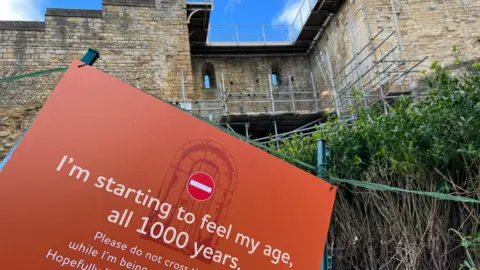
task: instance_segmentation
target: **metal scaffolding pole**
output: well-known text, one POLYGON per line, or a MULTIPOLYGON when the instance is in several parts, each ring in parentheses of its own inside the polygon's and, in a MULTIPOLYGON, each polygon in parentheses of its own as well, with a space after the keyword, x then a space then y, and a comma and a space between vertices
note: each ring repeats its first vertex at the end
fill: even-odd
MULTIPOLYGON (((278 135, 277 137, 284 137, 284 136, 300 132, 307 130, 311 130, 317 128, 314 126, 312 128, 312 125, 314 125, 318 123, 318 122, 322 121, 322 119, 318 119, 297 128, 295 130, 283 133, 278 135)), ((256 141, 261 141, 269 139, 271 137, 264 137, 256 139, 256 141)))
POLYGON ((275 137, 276 147, 278 150, 279 146, 278 135, 278 130, 276 121, 273 121, 274 125, 275 137))
POLYGON ((311 78, 313 93, 315 101, 315 106, 317 112, 319 110, 317 96, 316 90, 314 77, 313 72, 314 71, 309 72, 311 73, 311 78))
MULTIPOLYGON (((376 47, 379 48, 396 32, 392 31, 393 32, 376 47)), ((383 28, 372 38, 375 39, 384 31, 383 28)), ((350 76, 355 70, 353 67, 346 75, 346 77, 350 76)), ((354 62, 355 58, 352 58, 346 65, 345 63, 345 67, 349 66, 350 64, 354 62)), ((368 44, 367 44, 358 52, 361 53, 366 49, 368 48, 368 44)), ((340 71, 332 78, 335 79, 343 72, 340 71)), ((361 64, 368 59, 366 58, 359 62, 361 64)), ((344 79, 337 84, 340 85, 341 85, 343 81, 345 81, 346 78, 344 79)), ((331 85, 329 84, 328 83, 327 88, 331 85)), ((367 56, 370 56, 371 52, 370 54, 367 56)))
MULTIPOLYGON (((382 58, 380 61, 380 62, 385 61, 385 59, 397 48, 396 46, 391 50, 383 57, 382 58)), ((358 82, 359 81, 358 77, 357 80, 351 84, 352 86, 358 82)), ((368 69, 365 74, 369 72, 370 70, 374 68, 375 67, 371 67, 369 71, 368 69)), ((388 70, 388 68, 390 68, 393 64, 392 62, 392 64, 388 66, 386 70, 388 70)), ((370 93, 372 91, 366 91, 366 93, 370 93)), ((367 85, 369 82, 366 84, 367 85)))
MULTIPOLYGON (((346 71, 346 67, 345 62, 342 56, 342 53, 344 49, 343 44, 340 40, 340 38, 338 32, 337 33, 336 37, 337 41, 337 46, 340 51, 339 55, 341 64, 342 64, 343 78, 342 82, 343 80, 344 82, 347 76, 346 71)), ((350 89, 347 89, 347 92, 349 105, 352 105, 350 97, 350 89)), ((348 81, 345 83, 348 84, 348 81)))
POLYGON ((250 123, 248 122, 245 123, 246 136, 249 140, 250 137, 249 130, 249 127, 250 123))
MULTIPOLYGON (((397 60, 395 50, 392 53, 392 57, 395 64, 397 79, 397 80, 400 79, 400 67, 397 60)), ((400 82, 400 87, 401 91, 404 91, 403 82, 400 82)), ((394 47, 393 43, 392 45, 392 49, 394 47)))
POLYGON ((234 129, 227 123, 226 125, 228 129, 235 133, 236 133, 234 129))
MULTIPOLYGON (((357 80, 360 79, 360 86, 358 90, 361 91, 363 96, 365 95, 363 87, 363 79, 361 74, 360 73, 360 64, 358 59, 358 55, 356 47, 356 37, 355 33, 354 26, 351 20, 351 17, 348 17, 348 21, 350 34, 352 43, 352 50, 354 57, 355 67, 355 71, 357 78, 357 80)), ((366 97, 363 97, 364 101, 364 106, 368 108, 368 105, 366 97)))
MULTIPOLYGON (((373 86, 375 78, 373 77, 378 76, 380 76, 379 71, 377 54, 376 53, 376 49, 372 32, 370 22, 369 12, 366 4, 366 0, 362 0, 362 4, 365 16, 369 40, 370 47, 373 57, 376 70, 377 71, 372 74, 371 72, 371 78, 372 86, 373 86)), ((382 85, 380 85, 381 99, 384 109, 385 114, 388 114, 388 104, 385 99, 385 95, 384 90, 382 85)))
POLYGON ((398 38, 398 42, 400 47, 401 57, 402 59, 405 58, 404 47, 399 25, 398 18, 395 6, 396 4, 396 0, 391 0, 391 4, 393 17, 398 38))
POLYGON ((328 65, 328 67, 331 83, 334 94, 334 101, 335 103, 337 116, 339 120, 341 120, 340 107, 338 99, 339 98, 338 96, 333 77, 333 74, 330 61, 330 56, 328 52, 327 48, 325 48, 326 57, 325 61, 327 61, 328 65))
MULTIPOLYGON (((400 55, 401 59, 405 59, 405 54, 403 41, 401 33, 399 24, 398 17, 395 6, 396 6, 396 0, 391 0, 391 4, 393 17, 398 38, 398 44, 400 48, 400 55)), ((405 63, 405 70, 407 70, 409 69, 407 60, 405 63)), ((409 84, 411 83, 411 81, 410 74, 407 79, 409 84)), ((408 88, 410 87, 409 85, 408 88)))
POLYGON ((273 94, 272 83, 272 79, 270 73, 268 76, 269 82, 269 86, 270 96, 271 100, 272 112, 275 112, 275 103, 273 94))
POLYGON ((221 83, 223 90, 223 95, 224 107, 224 111, 228 116, 228 99, 227 99, 225 83, 224 77, 224 73, 222 71, 221 75, 221 79, 222 79, 221 83))
MULTIPOLYGON (((391 85, 391 81, 390 77, 387 72, 390 66, 389 67, 385 67, 385 65, 386 65, 384 60, 382 60, 381 59, 383 71, 382 72, 385 78, 389 81, 389 85, 391 85)), ((385 59, 386 57, 386 56, 385 52, 381 49, 380 50, 380 54, 381 52, 382 59, 385 59)))
POLYGON ((296 109, 295 103, 293 90, 292 85, 292 78, 289 74, 289 87, 291 96, 292 108, 295 113, 296 109))
MULTIPOLYGON (((324 90, 323 88, 324 91, 328 91, 326 87, 327 82, 328 82, 326 77, 322 69, 323 67, 323 65, 318 58, 318 56, 316 56, 316 60, 319 67, 320 72, 322 76, 324 84, 323 86, 324 90)), ((323 108, 325 108, 325 105, 323 101, 323 97, 321 95, 321 103, 323 108)))

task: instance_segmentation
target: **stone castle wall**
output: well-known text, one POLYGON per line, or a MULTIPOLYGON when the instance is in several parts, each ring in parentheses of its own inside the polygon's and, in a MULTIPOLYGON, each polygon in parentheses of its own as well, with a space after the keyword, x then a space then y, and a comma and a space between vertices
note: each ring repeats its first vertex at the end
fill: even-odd
MULTIPOLYGON (((10 77, 37 71, 67 66, 75 59, 80 59, 86 52, 89 47, 100 51, 101 58, 95 63, 95 67, 155 96, 173 100, 182 98, 181 85, 182 70, 185 76, 185 88, 187 97, 193 98, 193 91, 186 7, 185 0, 103 0, 103 10, 80 10, 48 9, 45 16, 45 22, 0 22, 0 78, 10 77)), ((58 72, 47 75, 0 83, 0 158, 2 158, 19 135, 34 117, 37 108, 41 106, 63 74, 58 72)))
POLYGON ((355 65, 354 56, 357 52, 359 61, 371 52, 368 48, 361 51, 367 43, 370 35, 365 23, 365 15, 361 1, 356 1, 352 5, 349 0, 344 3, 332 18, 330 23, 324 30, 320 38, 312 48, 308 56, 314 75, 316 86, 322 99, 322 107, 326 109, 333 109, 335 106, 333 97, 334 93, 333 89, 339 93, 336 94, 348 95, 348 93, 340 93, 342 88, 359 86, 360 80, 355 86, 354 84, 360 74, 364 73, 370 66, 371 62, 361 64, 358 72, 354 69, 355 65))
MULTIPOLYGON (((452 45, 456 45, 461 52, 463 60, 476 60, 480 59, 480 1, 476 0, 452 0, 448 1, 434 0, 395 0, 395 7, 398 17, 400 32, 404 46, 405 54, 408 59, 420 59, 428 55, 429 59, 421 66, 426 69, 433 61, 437 61, 441 64, 449 65, 455 61, 451 54, 452 45)), ((385 26, 394 27, 392 9, 390 0, 368 0, 368 4, 371 14, 370 19, 370 23, 375 27, 385 26)))
MULTIPOLYGON (((145 0, 128 1, 112 0, 103 0, 103 10, 75 10, 47 9, 45 23, 19 22, 0 22, 0 77, 66 66, 74 59, 81 58, 88 48, 96 48, 101 54, 101 58, 95 63, 96 67, 157 97, 172 98, 181 97, 181 72, 184 71, 186 82, 186 89, 190 96, 193 91, 191 72, 186 5, 183 0, 165 0, 161 1, 145 0)), ((50 88, 38 91, 34 95, 41 101, 48 96, 50 88)), ((15 105, 10 99, 2 97, 3 90, 0 94, 0 100, 8 101, 6 105, 15 105)))
MULTIPOLYGON (((423 75, 416 73, 408 73, 403 79, 397 79, 421 60, 428 56, 427 60, 420 64, 415 70, 426 70, 434 60, 446 66, 454 63, 451 50, 452 46, 456 45, 460 51, 462 60, 480 60, 480 1, 474 0, 450 1, 428 0, 393 0, 398 24, 398 32, 391 0, 358 0, 356 1, 345 1, 309 54, 310 63, 314 72, 317 87, 322 90, 335 88, 337 94, 344 103, 340 105, 346 110, 349 104, 349 88, 363 89, 371 95, 380 95, 381 91, 390 92, 415 90, 418 86, 418 81, 423 75), (375 67, 374 62, 382 60, 386 60, 375 67), (334 79, 331 83, 330 69, 334 79)), ((333 91, 324 91, 325 102, 330 103, 326 107, 333 107, 333 91)))
POLYGON ((200 57, 192 57, 193 83, 200 100, 219 100, 223 98, 222 73, 226 92, 225 96, 228 113, 240 113, 242 108, 243 112, 258 113, 273 112, 269 84, 272 83, 272 91, 276 112, 308 111, 313 99, 313 91, 310 66, 307 57, 295 56, 287 56, 283 57, 240 57, 234 58, 214 57, 210 58, 200 57), (205 89, 204 67, 207 63, 213 65, 215 72, 215 82, 209 89, 205 89), (277 73, 277 85, 273 85, 271 75, 273 71, 277 73), (295 105, 292 104, 292 93, 295 105), (301 101, 309 99, 309 102, 301 101))
MULTIPOLYGON (((410 90, 414 88, 416 73, 408 76, 412 80, 395 82, 396 76, 412 67, 416 62, 403 62, 399 60, 419 60, 426 56, 430 58, 418 67, 425 70, 434 59, 443 64, 454 63, 450 50, 453 44, 458 46, 464 60, 480 59, 480 0, 394 0, 399 29, 398 33, 392 10, 392 0, 367 0, 345 1, 319 39, 306 56, 263 57, 190 57, 186 5, 185 0, 103 0, 103 10, 76 10, 48 9, 45 18, 45 22, 0 22, 0 78, 9 77, 47 69, 68 66, 71 61, 82 57, 88 48, 96 48, 102 55, 94 66, 132 85, 162 99, 178 102, 182 100, 181 81, 184 73, 186 98, 194 110, 203 110, 200 114, 205 116, 214 109, 220 118, 224 111, 234 114, 242 113, 305 112, 333 108, 333 91, 325 91, 335 89, 344 102, 339 105, 347 110, 350 100, 349 88, 363 88, 373 96, 381 92, 410 90), (215 69, 216 86, 205 90, 203 67, 204 63, 211 63, 215 69), (272 87, 275 110, 272 105, 268 78, 274 66, 278 67, 279 85, 272 87), (311 79, 312 71, 319 101, 315 103, 311 79), (226 94, 220 92, 221 74, 224 75, 226 94), (296 102, 292 102, 289 76, 294 77, 291 82, 296 102), (387 61, 374 66, 382 58, 387 61)), ((50 74, 8 82, 0 83, 0 159, 31 121, 62 75, 61 71, 50 74)))

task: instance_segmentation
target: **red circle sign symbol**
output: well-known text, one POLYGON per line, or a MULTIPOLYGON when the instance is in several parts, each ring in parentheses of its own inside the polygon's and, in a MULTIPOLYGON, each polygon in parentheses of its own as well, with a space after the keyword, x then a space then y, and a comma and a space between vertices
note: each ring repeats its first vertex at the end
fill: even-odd
POLYGON ((187 183, 187 188, 188 192, 193 199, 200 201, 205 201, 211 198, 215 190, 215 185, 213 180, 207 173, 197 172, 190 176, 187 183))

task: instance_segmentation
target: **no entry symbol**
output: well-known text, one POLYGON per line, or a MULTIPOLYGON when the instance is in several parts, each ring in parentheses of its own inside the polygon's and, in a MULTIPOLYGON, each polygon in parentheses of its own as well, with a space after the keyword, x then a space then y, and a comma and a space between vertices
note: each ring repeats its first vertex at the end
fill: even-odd
POLYGON ((193 199, 200 201, 205 201, 211 198, 215 190, 215 185, 213 180, 207 173, 198 172, 189 177, 187 184, 187 188, 188 192, 193 199))

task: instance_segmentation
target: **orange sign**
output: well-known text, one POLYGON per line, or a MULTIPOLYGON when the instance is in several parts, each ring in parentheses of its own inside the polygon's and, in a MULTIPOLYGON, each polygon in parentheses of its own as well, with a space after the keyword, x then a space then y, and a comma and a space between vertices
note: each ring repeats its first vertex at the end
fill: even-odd
POLYGON ((331 185, 184 112, 89 66, 79 67, 82 63, 76 60, 70 67, 35 120, 2 172, 0 182, 0 264, 2 269, 81 269, 94 270, 127 269, 139 270, 154 269, 194 270, 246 269, 285 269, 312 270, 320 267, 336 191, 331 185))

